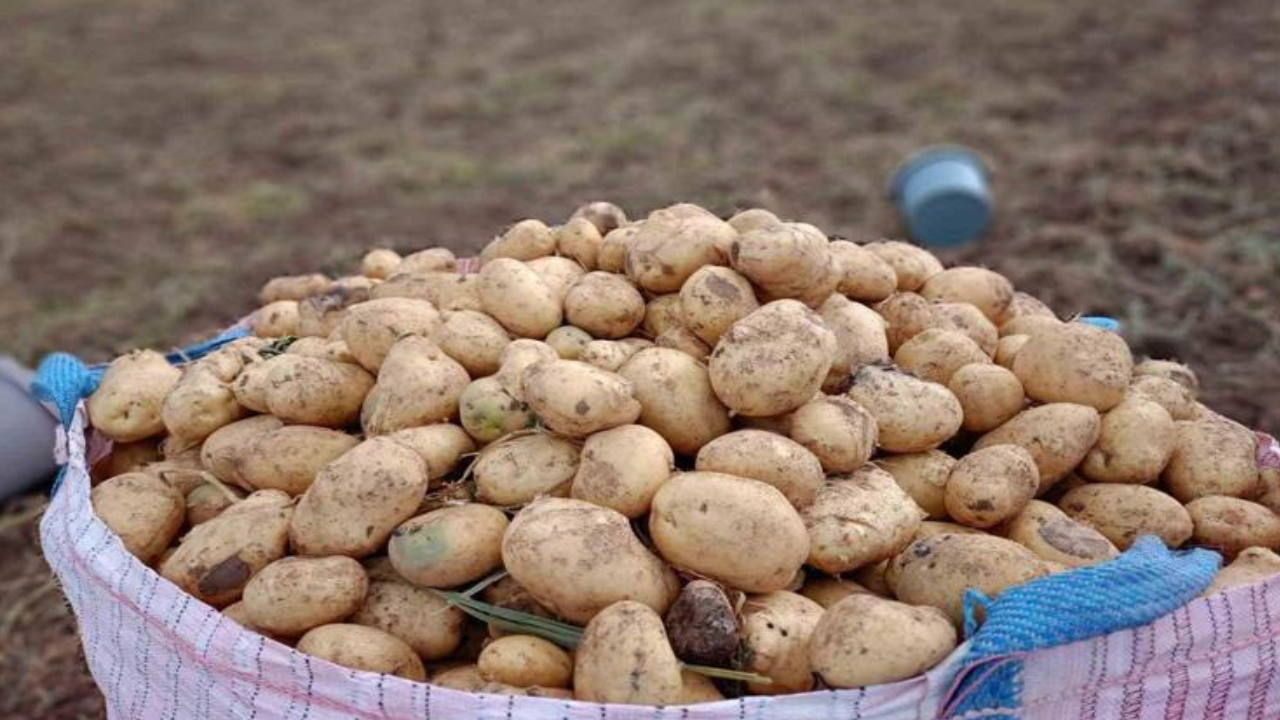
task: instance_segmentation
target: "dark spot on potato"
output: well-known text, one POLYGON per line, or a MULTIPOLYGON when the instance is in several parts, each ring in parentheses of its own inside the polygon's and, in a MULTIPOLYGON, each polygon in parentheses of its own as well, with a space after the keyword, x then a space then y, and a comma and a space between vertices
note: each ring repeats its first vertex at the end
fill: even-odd
POLYGON ((250 566, 237 555, 233 555, 220 562, 200 577, 197 587, 200 592, 205 595, 217 595, 243 586, 251 576, 252 570, 250 566))
POLYGON ((575 412, 579 415, 586 415, 591 409, 589 404, 584 400, 579 400, 575 407, 575 412))

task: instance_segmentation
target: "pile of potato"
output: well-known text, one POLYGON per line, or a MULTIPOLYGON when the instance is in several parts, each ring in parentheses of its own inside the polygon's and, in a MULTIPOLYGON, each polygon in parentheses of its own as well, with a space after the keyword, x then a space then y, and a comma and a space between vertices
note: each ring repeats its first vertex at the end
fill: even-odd
POLYGON ((1230 559, 1211 591, 1280 574, 1280 476, 1258 470, 1255 434, 1198 403, 1195 373, 1173 361, 1135 361, 1121 336, 1060 317, 994 271, 976 267, 945 268, 930 252, 899 241, 850 242, 754 208, 724 220, 692 204, 671 205, 635 222, 610 203, 591 203, 557 227, 524 219, 488 244, 471 274, 445 249, 369 252, 358 276, 283 276, 266 284, 248 337, 178 370, 153 351, 136 351, 114 361, 87 406, 93 426, 117 444, 96 471, 93 505, 132 553, 190 594, 254 630, 334 663, 467 690, 661 706, 717 700, 727 693, 780 694, 910 679, 937 664, 955 648, 967 587, 994 597, 1008 587, 1114 557, 1142 535, 1217 549, 1230 559), (579 640, 563 643, 480 623, 445 595, 488 580, 477 600, 584 628, 579 640), (750 682, 712 681, 694 665, 755 673, 750 682))

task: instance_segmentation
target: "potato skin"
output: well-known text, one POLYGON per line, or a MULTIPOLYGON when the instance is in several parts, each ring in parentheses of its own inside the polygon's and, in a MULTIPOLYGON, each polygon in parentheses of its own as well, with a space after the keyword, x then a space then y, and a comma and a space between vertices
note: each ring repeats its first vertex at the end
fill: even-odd
POLYGON ((1009 280, 996 272, 981 267, 954 267, 932 275, 919 290, 921 295, 931 302, 968 303, 976 307, 993 323, 998 321, 1008 310, 1014 299, 1014 289, 1009 280))
POLYGON ((449 421, 457 414, 461 395, 471 381, 464 367, 446 354, 430 340, 416 336, 407 336, 397 342, 391 349, 379 370, 377 382, 365 399, 360 414, 361 424, 368 435, 383 435, 407 428, 449 421))
POLYGON ((95 511, 103 522, 120 537, 127 551, 145 564, 151 564, 170 546, 181 527, 186 515, 184 496, 160 478, 141 472, 131 472, 108 479, 92 489, 91 500, 95 511))
POLYGON ((269 564, 253 577, 244 588, 243 608, 254 627, 278 636, 296 637, 315 627, 342 620, 356 612, 364 601, 368 588, 368 578, 359 563, 351 558, 338 556, 319 558, 287 557, 269 564))
POLYGON ((876 420, 867 410, 847 396, 818 396, 801 406, 792 415, 790 437, 816 455, 826 473, 852 472, 868 461, 875 451, 877 438, 876 420))
POLYGON ((463 627, 466 623, 466 615, 432 592, 403 581, 371 579, 365 599, 359 610, 349 618, 348 622, 375 628, 391 634, 408 644, 420 658, 429 661, 442 659, 453 653, 461 643, 463 627))
POLYGON ((438 588, 458 587, 480 579, 502 567, 501 544, 509 524, 505 515, 498 509, 477 502, 441 508, 413 518, 399 525, 391 535, 388 545, 388 557, 399 576, 419 586, 438 588))
POLYGON ((636 288, 623 277, 608 272, 589 272, 578 278, 569 289, 564 300, 565 317, 571 324, 584 330, 598 338, 615 339, 626 337, 642 322, 646 307, 644 299, 636 288))
POLYGON ((900 241, 883 240, 863 245, 865 249, 873 253, 891 265, 895 271, 898 290, 913 292, 920 289, 930 277, 943 271, 943 267, 936 257, 922 248, 900 241))
POLYGON ((971 338, 957 331, 929 327, 900 346, 894 356, 894 363, 901 368, 927 381, 947 385, 955 373, 963 366, 975 363, 990 363, 988 356, 971 338))
POLYGON ((794 300, 780 300, 765 305, 736 323, 722 337, 711 356, 708 369, 712 385, 721 401, 737 413, 750 416, 773 416, 793 410, 811 398, 820 388, 831 366, 837 348, 834 334, 816 313, 794 300))
POLYGON ((527 368, 542 360, 558 359, 559 355, 554 348, 544 342, 528 339, 517 339, 508 345, 501 354, 499 370, 495 375, 506 392, 513 397, 523 402, 525 398, 523 388, 523 374, 527 368))
POLYGON ((640 287, 652 293, 676 293, 692 274, 705 265, 727 265, 727 247, 738 234, 728 224, 712 216, 699 216, 677 217, 669 211, 656 211, 644 222, 625 245, 625 270, 628 277, 640 287))
POLYGON ((892 266, 881 257, 870 251, 849 241, 835 240, 830 243, 828 247, 837 268, 840 278, 836 291, 850 299, 862 302, 878 302, 888 297, 897 289, 897 275, 892 266))
POLYGON ((161 408, 161 419, 169 435, 194 445, 206 438, 216 430, 241 418, 245 411, 237 401, 232 386, 217 375, 213 368, 202 362, 195 362, 185 369, 180 380, 164 399, 161 408))
POLYGON ((1185 421, 1175 423, 1176 437, 1173 450, 1162 476, 1165 484, 1171 494, 1180 501, 1188 502, 1197 498, 1214 495, 1248 498, 1253 497, 1259 489, 1259 474, 1256 456, 1256 439, 1253 434, 1235 425, 1211 420, 1207 421, 1185 421))
POLYGON ((654 338, 654 346, 678 350, 687 354, 701 362, 705 362, 713 350, 690 330, 682 324, 671 324, 660 334, 654 338))
POLYGON ((904 343, 927 328, 934 326, 935 320, 933 306, 921 296, 910 292, 896 292, 872 307, 884 320, 889 352, 893 353, 904 343))
POLYGON ((830 574, 842 574, 886 559, 901 551, 913 538, 925 514, 888 473, 878 468, 869 466, 846 476, 836 476, 821 487, 813 503, 801 512, 809 539, 808 564, 830 574))
POLYGON ((587 218, 577 217, 569 220, 554 231, 557 249, 562 256, 572 259, 588 270, 596 269, 598 256, 603 240, 602 231, 587 218))
POLYGON ((343 432, 326 428, 298 425, 279 427, 249 439, 249 446, 236 456, 238 476, 254 489, 279 489, 293 496, 304 494, 322 468, 359 444, 358 439, 343 432))
POLYGON ((957 644, 956 630, 944 612, 934 607, 917 607, 867 594, 853 594, 828 608, 813 630, 809 653, 810 665, 828 686, 838 688, 862 687, 898 681, 917 676, 937 665, 953 651, 957 644))
POLYGON ((515 336, 538 339, 543 338, 560 324, 563 318, 561 302, 537 273, 527 265, 516 260, 503 258, 487 263, 479 274, 478 291, 482 309, 515 336))
POLYGON ((1140 397, 1127 396, 1125 400, 1102 416, 1099 439, 1080 465, 1080 473, 1094 482, 1114 482, 1144 484, 1155 481, 1167 464, 1174 450, 1177 432, 1173 419, 1162 406, 1140 397))
POLYGON ((1280 547, 1280 518, 1262 505, 1235 497, 1217 496, 1204 496, 1189 502, 1186 506, 1194 527, 1192 541, 1196 544, 1217 550, 1230 560, 1248 547, 1280 547))
POLYGON ((149 350, 135 350, 112 361, 95 391, 90 396, 85 403, 92 426, 116 442, 133 442, 161 434, 165 429, 161 416, 162 402, 179 382, 183 372, 169 365, 162 354, 149 350))
POLYGON ((536 424, 536 419, 525 403, 513 397, 503 389, 501 382, 495 375, 478 379, 466 386, 459 398, 459 421, 468 434, 480 443, 488 443, 512 433, 533 428, 536 424))
POLYGON ((542 422, 554 432, 573 437, 580 437, 621 425, 633 423, 640 416, 641 404, 633 396, 633 383, 621 375, 602 370, 582 362, 555 359, 537 363, 524 370, 522 381, 524 399, 542 422))
POLYGON ((335 623, 314 628, 299 639, 296 649, 300 652, 351 668, 364 671, 398 676, 407 679, 422 682, 426 682, 426 672, 420 659, 404 641, 378 629, 355 624, 335 623))
POLYGON ((1138 396, 1161 405, 1175 421, 1192 420, 1196 413, 1195 393, 1175 380, 1164 377, 1136 374, 1125 398, 1138 396))
POLYGON ((963 597, 966 589, 972 586, 993 599, 1006 588, 1033 580, 1047 573, 1041 560, 1029 550, 1011 541, 994 536, 978 534, 941 534, 915 540, 889 564, 887 582, 899 601, 912 605, 925 605, 941 609, 957 628, 963 625, 963 597))
POLYGON ((594 340, 590 334, 583 330, 569 325, 554 329, 544 341, 555 350, 561 359, 572 360, 579 360, 584 349, 594 340))
POLYGON ((498 259, 503 258, 525 261, 552 255, 557 247, 553 230, 540 220, 534 219, 524 219, 507 228, 501 236, 495 238, 483 248, 480 257, 483 264, 487 266, 498 259))
POLYGON ((391 348, 402 338, 408 335, 429 337, 440 328, 442 320, 435 306, 424 300, 405 298, 386 298, 367 301, 350 307, 338 330, 338 337, 345 341, 356 361, 371 373, 377 373, 391 348))
POLYGON ((1172 548, 1179 547, 1193 535, 1193 521, 1186 509, 1171 497, 1155 489, 1139 485, 1105 484, 1092 484, 1071 489, 1060 499, 1058 505, 1070 517, 1097 530, 1122 551, 1128 549, 1140 535, 1149 534, 1157 536, 1172 548))
POLYGON ((761 482, 720 473, 696 472, 676 474, 662 486, 654 497, 649 522, 650 534, 661 555, 673 564, 747 592, 769 592, 786 588, 809 554, 809 539, 801 517, 776 488, 761 482), (742 547, 758 548, 749 555, 741 552, 742 547))
POLYGON ((771 695, 806 692, 814 688, 814 680, 809 657, 809 647, 812 634, 824 612, 822 606, 802 595, 786 591, 777 591, 748 597, 743 607, 742 642, 749 660, 743 669, 770 677, 771 683, 747 683, 750 693, 760 695, 771 695))
POLYGON ((829 372, 841 378, 867 364, 886 363, 889 359, 889 348, 885 321, 880 315, 866 306, 849 300, 840 295, 832 295, 818 309, 818 313, 835 335, 837 350, 829 372))
POLYGON ((668 642, 661 618, 649 607, 633 601, 620 601, 605 608, 587 624, 576 652, 574 671, 574 694, 580 701, 643 705, 675 705, 682 696, 684 687, 681 666, 668 642))
POLYGON ((1040 485, 1038 473, 1034 459, 1026 449, 1016 445, 994 445, 970 453, 957 461, 950 474, 945 491, 945 502, 949 516, 958 522, 972 527, 989 528, 1018 514, 1035 495, 1040 485))
POLYGON ((935 448, 956 434, 962 423, 963 413, 959 402, 946 387, 920 379, 892 368, 877 366, 865 366, 855 374, 847 394, 875 418, 878 430, 878 446, 887 451, 898 453, 918 452, 935 448))
POLYGON ((953 372, 947 386, 960 402, 964 414, 963 427, 967 431, 980 433, 989 431, 1013 418, 1025 407, 1026 400, 1022 385, 1014 373, 998 365, 983 362, 964 365, 953 372))
POLYGON ((1071 518, 1055 506, 1039 500, 1031 500, 1019 515, 1010 520, 1004 528, 1004 534, 1007 538, 1028 548, 1043 560, 1071 567, 1079 567, 1107 560, 1118 555, 1118 550, 1107 538, 1096 530, 1071 518))
POLYGON ((1132 377, 1133 361, 1128 347, 1119 335, 1082 323, 1067 323, 1033 334, 1014 359, 1013 368, 1029 397, 1045 403, 1068 402, 1091 406, 1101 412, 1111 409, 1121 401, 1132 377))
POLYGON ((1028 451, 1035 461, 1039 475, 1041 493, 1066 476, 1081 462, 1096 442, 1100 433, 1100 421, 1097 411, 1087 406, 1064 403, 1051 403, 1022 411, 1007 422, 979 438, 972 449, 979 450, 996 445, 1010 444, 1019 446, 1028 451))
POLYGON ((570 497, 613 509, 632 520, 648 513, 653 496, 675 469, 674 453, 660 434, 645 426, 630 424, 596 433, 586 438, 570 491, 570 497))
POLYGON ((567 496, 578 467, 580 452, 579 446, 564 438, 544 433, 531 433, 509 438, 487 447, 481 452, 472 469, 478 499, 484 502, 501 506, 513 506, 525 504, 542 495, 567 496))
POLYGON ((945 488, 956 459, 941 450, 928 450, 924 452, 882 456, 875 461, 876 465, 891 475, 896 482, 926 514, 926 519, 944 519, 948 517, 945 502, 945 488))
POLYGON ((619 369, 618 373, 633 383, 633 396, 640 402, 641 410, 638 422, 658 432, 679 455, 695 455, 704 444, 730 431, 731 423, 728 410, 715 393, 706 367, 685 353, 665 348, 648 348, 638 352, 619 369))
POLYGON ((449 423, 441 423, 420 427, 410 428, 392 433, 388 438, 414 451, 426 463, 429 480, 434 484, 453 471, 463 456, 475 450, 475 444, 462 428, 449 423))
POLYGON ((802 595, 817 603, 826 610, 849 595, 871 592, 852 580, 839 579, 825 576, 809 577, 799 591, 802 595))
POLYGON ((738 212, 727 220, 728 224, 740 234, 744 234, 751 231, 768 227, 782 223, 778 216, 766 209, 760 208, 750 208, 738 212))
MULTIPOLYGON (((751 281, 768 299, 802 298, 815 287, 828 282, 827 277, 832 271, 832 258, 828 250, 828 238, 813 226, 801 223, 780 223, 756 229, 739 236, 731 245, 730 258, 733 269, 751 281)), ((832 283, 832 289, 843 276, 841 271, 836 271, 836 283, 832 283)))
POLYGON ((286 423, 334 427, 341 427, 351 424, 359 417, 361 405, 374 385, 373 377, 356 365, 288 354, 283 354, 264 361, 264 367, 269 366, 265 382, 267 407, 270 413, 286 423))
POLYGON ((748 315, 759 307, 753 288, 745 277, 731 269, 718 266, 704 266, 698 270, 684 283, 679 293, 679 316, 684 326, 708 346, 714 346, 725 332, 738 320, 748 315))
POLYGON ((285 300, 300 301, 311 295, 323 292, 329 288, 333 282, 329 277, 321 274, 310 274, 308 275, 284 276, 273 278, 263 285, 259 293, 259 300, 265 304, 285 300))
POLYGON ((1017 354, 1030 338, 1029 335, 1020 334, 1001 337, 998 342, 994 360, 997 364, 1011 371, 1017 354))
POLYGON ((1221 569, 1203 595, 1207 597, 1220 593, 1232 588, 1261 582, 1280 573, 1280 556, 1268 548, 1252 547, 1244 550, 1228 565, 1221 569))
POLYGON ((532 635, 510 635, 494 640, 482 650, 477 662, 480 674, 487 680, 521 688, 536 686, 550 688, 569 688, 572 682, 573 672, 573 660, 568 653, 547 640, 532 635))
POLYGON ((1134 367, 1134 377, 1157 377, 1169 379, 1185 387, 1191 394, 1193 398, 1198 392, 1200 384, 1196 373, 1187 365, 1180 363, 1166 360, 1146 359, 1134 367))
POLYGON ((429 337, 443 352, 461 364, 471 377, 484 377, 496 373, 500 366, 502 352, 511 341, 511 337, 497 321, 480 312, 472 311, 450 311, 445 313, 441 326, 429 337))
POLYGON ((973 340, 989 358, 994 356, 998 348, 999 332, 993 323, 976 307, 968 303, 937 303, 930 307, 931 320, 930 326, 940 329, 959 332, 973 340))
POLYGON ((820 460, 804 446, 785 436, 763 430, 745 429, 725 434, 705 445, 697 452, 695 470, 728 474, 760 481, 778 489, 796 509, 802 509, 812 502, 824 480, 824 473, 820 460))

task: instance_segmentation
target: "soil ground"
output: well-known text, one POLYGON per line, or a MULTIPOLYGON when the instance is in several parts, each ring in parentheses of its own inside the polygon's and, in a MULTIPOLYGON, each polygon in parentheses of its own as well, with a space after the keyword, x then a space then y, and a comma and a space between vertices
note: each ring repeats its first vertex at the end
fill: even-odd
MULTIPOLYGON (((12 0, 0 5, 0 347, 29 362, 57 348, 99 361, 133 346, 169 347, 204 336, 249 310, 261 282, 276 274, 350 268, 366 246, 477 248, 504 225, 524 217, 562 218, 582 201, 609 198, 635 214, 681 199, 724 212, 757 204, 849 237, 901 234, 883 187, 896 162, 915 148, 942 141, 970 144, 990 160, 999 207, 997 223, 985 241, 945 258, 991 265, 1064 313, 1105 313, 1119 318, 1137 351, 1191 362, 1201 374, 1207 403, 1256 428, 1280 432, 1280 43, 1280 7, 1268 0, 1064 4, 1045 0, 962 0, 945 5, 873 0, 852 5, 815 2, 648 3, 637 0, 497 3, 192 0, 12 0)), ((80 659, 74 627, 38 553, 33 527, 41 500, 33 495, 7 504, 0 525, 0 718, 100 718, 102 705, 80 659)))

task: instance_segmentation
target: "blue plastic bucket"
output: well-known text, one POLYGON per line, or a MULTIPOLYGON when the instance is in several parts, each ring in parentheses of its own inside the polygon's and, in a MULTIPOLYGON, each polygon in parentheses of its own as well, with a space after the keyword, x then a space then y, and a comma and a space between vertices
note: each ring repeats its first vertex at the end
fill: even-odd
POLYGON ((1112 318, 1104 316, 1081 316, 1078 321, 1095 327, 1115 333, 1121 332, 1121 323, 1112 318))
POLYGON ((954 246, 966 243, 980 236, 990 224, 992 204, 986 171, 980 160, 970 151, 955 147, 942 147, 923 151, 909 158, 896 172, 890 185, 890 197, 899 209, 911 237, 926 246, 954 246))

